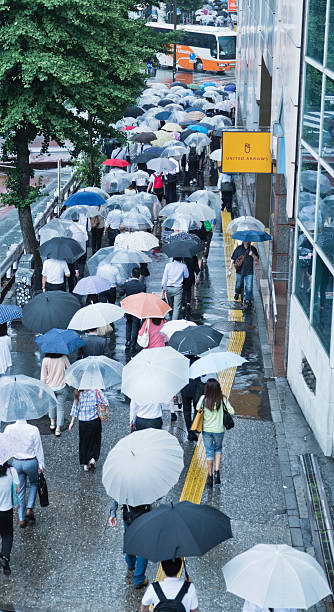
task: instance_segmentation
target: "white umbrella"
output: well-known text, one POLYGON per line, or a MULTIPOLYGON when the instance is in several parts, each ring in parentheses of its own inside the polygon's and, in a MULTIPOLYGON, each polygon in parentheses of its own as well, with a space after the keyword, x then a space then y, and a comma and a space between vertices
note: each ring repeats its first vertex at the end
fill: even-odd
POLYGON ((221 162, 222 160, 222 151, 221 149, 217 149, 210 154, 210 159, 214 161, 218 161, 221 162))
POLYGON ((161 327, 160 332, 160 333, 164 335, 168 342, 170 338, 176 331, 180 331, 190 326, 196 326, 195 322, 182 319, 178 320, 172 320, 167 322, 161 327))
POLYGON ((259 544, 235 557, 223 567, 223 572, 226 583, 227 590, 262 607, 281 608, 298 608, 307 609, 331 593, 328 583, 323 570, 319 564, 311 555, 286 545, 259 544))
POLYGON ((182 217, 185 215, 190 215, 194 221, 210 221, 214 218, 216 218, 216 214, 214 210, 210 207, 204 204, 197 202, 184 202, 180 203, 173 203, 169 204, 162 209, 161 214, 166 217, 172 216, 173 215, 182 217))
POLYGON ((99 356, 89 356, 84 359, 76 361, 66 370, 65 381, 68 385, 78 389, 106 389, 121 383, 123 365, 118 362, 107 357, 101 355, 99 356))
POLYGON ((189 360, 171 347, 160 347, 158 348, 146 349, 142 351, 131 360, 123 369, 122 386, 122 392, 139 404, 167 402, 189 382, 189 360))
POLYGON ((120 307, 113 304, 101 303, 97 303, 95 304, 91 304, 78 310, 72 318, 68 326, 68 329, 73 329, 79 331, 83 331, 91 329, 96 329, 110 324, 124 316, 124 312, 120 307))
POLYGON ((135 251, 148 251, 159 246, 159 241, 156 237, 151 234, 147 232, 141 231, 137 231, 128 235, 126 240, 122 243, 121 247, 135 251))
POLYGON ((196 378, 211 373, 217 373, 223 370, 239 366, 248 361, 236 353, 230 352, 222 352, 224 351, 214 352, 210 351, 210 353, 201 358, 192 364, 189 374, 191 378, 196 378))
POLYGON ((171 172, 175 170, 175 164, 167 158, 155 158, 157 159, 150 160, 147 164, 147 168, 154 171, 159 173, 164 172, 171 172))
POLYGON ((176 438, 164 430, 148 429, 135 432, 121 439, 109 453, 103 467, 102 482, 108 495, 114 498, 120 504, 127 504, 133 506, 149 504, 166 495, 177 482, 184 465, 183 460, 183 451, 176 438))
POLYGON ((49 386, 37 379, 22 375, 16 375, 14 376, 4 376, 0 378, 0 421, 7 422, 12 422, 18 419, 38 419, 48 413, 50 407, 53 407, 56 403, 56 398, 54 393, 49 386))

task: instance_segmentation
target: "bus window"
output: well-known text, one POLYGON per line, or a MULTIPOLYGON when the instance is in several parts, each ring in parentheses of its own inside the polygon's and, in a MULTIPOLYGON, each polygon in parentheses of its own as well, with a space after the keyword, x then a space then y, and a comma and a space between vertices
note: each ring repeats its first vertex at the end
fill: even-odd
POLYGON ((231 60, 236 58, 236 37, 228 36, 224 37, 220 36, 218 37, 219 45, 219 59, 231 60))

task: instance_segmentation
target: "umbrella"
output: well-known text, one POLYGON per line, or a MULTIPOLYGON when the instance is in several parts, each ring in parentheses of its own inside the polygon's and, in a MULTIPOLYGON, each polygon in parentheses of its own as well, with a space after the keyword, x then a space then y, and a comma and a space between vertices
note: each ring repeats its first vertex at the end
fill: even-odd
POLYGON ((159 240, 152 234, 142 231, 137 231, 128 235, 126 240, 122 244, 122 248, 126 248, 135 251, 148 251, 159 246, 159 240))
POLYGON ((81 205, 90 206, 99 206, 103 205, 105 200, 98 194, 93 192, 87 191, 82 192, 78 192, 71 195, 65 202, 66 207, 81 205))
POLYGON ((164 99, 159 101, 159 106, 160 106, 164 107, 170 104, 173 104, 173 100, 168 98, 166 98, 164 99))
POLYGON ((201 86, 197 83, 190 83, 189 85, 188 83, 188 88, 192 90, 200 90, 201 88, 201 86))
POLYGON ((162 403, 169 402, 189 381, 189 360, 171 347, 167 347, 149 348, 142 351, 135 356, 123 369, 122 383, 122 392, 139 404, 156 403, 162 403))
POLYGON ((166 241, 166 242, 170 243, 180 241, 189 240, 197 243, 201 246, 201 250, 203 250, 205 246, 203 242, 197 235, 188 233, 184 231, 177 232, 179 233, 169 235, 166 241))
POLYGON ((162 154, 161 155, 162 158, 171 157, 173 157, 177 159, 181 159, 184 155, 189 153, 189 149, 181 144, 177 144, 171 143, 164 149, 162 154))
POLYGON ((48 353, 52 353, 61 355, 66 354, 70 354, 81 347, 82 347, 86 344, 75 331, 66 329, 67 330, 54 328, 35 339, 36 343, 44 354, 48 353))
POLYGON ((167 217, 171 215, 177 216, 181 216, 188 215, 197 221, 210 221, 216 218, 216 214, 214 210, 210 207, 204 204, 197 202, 196 204, 192 202, 177 202, 166 205, 161 211, 161 215, 167 217))
POLYGON ((191 146, 202 147, 206 146, 210 143, 210 139, 206 134, 192 133, 191 135, 187 137, 185 141, 186 145, 191 146))
POLYGON ((209 349, 214 348, 220 344, 223 334, 209 326, 201 325, 193 329, 188 328, 174 333, 170 340, 169 345, 185 355, 198 355, 209 349))
POLYGON ((191 86, 181 81, 176 81, 170 84, 171 89, 173 87, 181 87, 187 89, 191 86))
POLYGON ((247 230, 242 230, 236 232, 232 234, 232 238, 238 240, 245 242, 262 242, 272 240, 271 236, 267 233, 263 231, 259 231, 251 230, 253 231, 247 230))
POLYGON ((89 186, 79 190, 78 193, 87 192, 91 192, 96 193, 106 200, 109 196, 107 192, 104 190, 98 187, 93 186, 89 186))
POLYGON ((180 214, 174 213, 164 221, 162 225, 162 229, 179 230, 183 232, 187 232, 192 229, 199 229, 201 226, 201 221, 194 219, 192 214, 186 214, 184 213, 180 214))
POLYGON ((209 206, 213 206, 219 205, 220 201, 218 193, 208 190, 205 189, 201 190, 197 190, 187 197, 188 201, 193 202, 198 202, 202 204, 205 204, 209 206))
POLYGON ((134 163, 138 164, 139 163, 146 163, 151 160, 159 157, 164 150, 163 148, 158 146, 154 146, 149 148, 144 151, 134 159, 134 163))
POLYGON ((135 106, 130 106, 126 108, 123 114, 123 117, 133 117, 135 118, 144 114, 144 111, 139 106, 133 105, 135 106))
POLYGON ((206 374, 217 373, 223 370, 239 366, 248 361, 234 352, 213 351, 194 362, 190 368, 190 378, 194 379, 206 374))
POLYGON ((13 442, 11 439, 10 435, 4 433, 0 433, 0 464, 1 466, 5 463, 12 457, 13 457, 14 451, 14 447, 13 442))
POLYGON ((197 326, 195 322, 182 319, 178 319, 180 320, 172 320, 167 322, 161 327, 160 332, 169 341, 171 336, 177 331, 180 331, 187 328, 188 327, 193 326, 191 327, 197 326))
POLYGON ((87 276, 87 277, 80 279, 74 288, 73 293, 80 295, 84 295, 99 294, 110 289, 111 285, 110 281, 106 279, 99 276, 87 276))
POLYGON ((169 257, 184 257, 188 258, 192 257, 198 253, 203 250, 202 245, 195 241, 187 240, 180 240, 178 241, 170 242, 166 244, 162 247, 162 251, 169 257))
POLYGON ((54 328, 60 328, 65 329, 76 311, 80 309, 80 304, 76 296, 62 291, 52 291, 39 294, 32 298, 23 308, 22 322, 25 327, 31 331, 37 333, 44 333, 54 328))
MULTIPOLYGON (((63 219, 55 218, 50 221, 50 222, 45 224, 39 231, 40 241, 40 245, 41 245, 55 237, 70 238, 74 238, 74 234, 73 229, 72 220, 67 220, 63 219)), ((64 212, 70 212, 70 215, 73 215, 73 207, 64 212)), ((82 242, 84 242, 86 238, 84 231, 82 233, 82 242)), ((93 209, 93 207, 87 207, 87 211, 93 209)), ((81 229, 79 225, 79 228, 76 228, 76 232, 81 229)))
POLYGON ((309 554, 287 545, 258 544, 247 551, 235 557, 226 564, 223 569, 227 590, 264 608, 297 608, 307 609, 331 593, 324 571, 317 561, 309 554))
POLYGON ((163 146, 163 144, 168 142, 173 141, 173 134, 169 132, 163 131, 157 131, 156 134, 156 140, 151 143, 158 146, 163 146))
POLYGON ((230 235, 237 231, 257 231, 264 232, 265 228, 264 224, 259 220, 254 217, 245 215, 245 216, 234 218, 228 225, 226 230, 230 235))
POLYGON ((150 263, 151 261, 150 257, 141 251, 131 251, 127 249, 118 248, 113 246, 114 247, 105 247, 100 249, 89 259, 87 264, 90 274, 96 274, 97 269, 101 263, 108 264, 129 264, 150 263))
POLYGON ((167 121, 169 118, 171 114, 171 112, 169 111, 161 111, 155 115, 155 118, 161 121, 167 121))
POLYGON ((195 121, 199 121, 204 118, 206 117, 205 113, 199 110, 193 110, 195 111, 191 111, 188 113, 189 119, 190 119, 194 122, 195 121))
POLYGON ((182 132, 182 129, 179 124, 170 122, 165 124, 162 129, 168 132, 182 132))
POLYGON ((124 537, 124 552, 138 555, 155 562, 166 559, 171 559, 187 556, 201 556, 220 543, 232 537, 230 518, 219 510, 209 505, 200 505, 186 501, 175 504, 162 504, 157 508, 141 516, 134 521, 127 530, 124 537))
POLYGON ((221 162, 222 160, 222 151, 221 149, 217 149, 210 154, 210 158, 211 160, 221 162))
POLYGON ((49 386, 36 379, 23 375, 17 375, 13 376, 2 376, 0 379, 0 421, 7 422, 12 422, 18 419, 38 419, 48 413, 50 408, 56 405, 56 398, 54 393, 49 386))
POLYGON ((202 133, 204 134, 208 134, 208 130, 204 125, 196 124, 198 125, 193 124, 188 126, 188 129, 194 132, 202 133))
POLYGON ((43 243, 38 249, 40 253, 42 258, 51 258, 59 260, 64 260, 69 263, 73 263, 79 259, 85 252, 80 243, 72 238, 62 237, 55 237, 43 243))
POLYGON ((0 324, 1 324, 13 321, 11 320, 22 318, 22 309, 19 307, 15 305, 5 305, 1 304, 0 307, 0 324))
POLYGON ((131 140, 134 142, 145 143, 149 143, 155 140, 156 136, 154 132, 152 131, 142 131, 144 132, 136 133, 131 135, 131 140))
POLYGON ((171 309, 169 305, 163 300, 162 300, 156 295, 152 293, 144 293, 142 292, 137 294, 131 295, 125 298, 121 301, 121 307, 125 312, 141 319, 146 318, 163 318, 171 309))
POLYGON ((113 304, 106 303, 102 303, 91 304, 78 310, 69 322, 68 329, 72 329, 82 331, 104 327, 123 317, 123 313, 121 308, 113 304))
POLYGON ((87 219, 90 215, 90 211, 94 211, 96 214, 100 214, 98 209, 96 207, 92 207, 85 205, 76 205, 72 207, 67 209, 61 214, 61 219, 53 219, 45 226, 41 227, 40 233, 55 221, 70 220, 74 218, 79 214, 79 218, 84 215, 87 219))
POLYGON ((124 213, 122 220, 122 225, 128 229, 139 230, 152 229, 153 225, 151 221, 147 216, 140 213, 134 210, 130 210, 132 211, 124 213))
POLYGON ((168 159, 162 158, 158 158, 160 159, 154 159, 149 161, 147 165, 148 168, 154 171, 159 173, 163 172, 167 172, 167 173, 175 170, 175 164, 171 161, 168 159))
POLYGON ((117 158, 111 158, 113 159, 108 159, 101 163, 106 166, 123 168, 131 165, 130 164, 130 163, 125 160, 117 158))
POLYGON ((152 503, 167 494, 177 482, 184 465, 183 460, 183 450, 176 438, 165 430, 148 429, 137 431, 121 439, 109 453, 103 467, 102 482, 108 495, 115 499, 120 504, 135 506, 152 503))
POLYGON ((68 385, 80 390, 87 389, 106 389, 116 385, 120 386, 122 375, 123 365, 120 363, 103 355, 97 356, 89 356, 84 359, 81 359, 73 363, 66 371, 64 380, 68 385))

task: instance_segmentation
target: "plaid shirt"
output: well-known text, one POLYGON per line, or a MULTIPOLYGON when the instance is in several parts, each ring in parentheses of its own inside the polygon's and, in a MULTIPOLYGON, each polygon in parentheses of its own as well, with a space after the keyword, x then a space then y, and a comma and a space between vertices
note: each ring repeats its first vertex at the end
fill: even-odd
MULTIPOLYGON (((71 412, 71 416, 78 417, 82 421, 90 421, 98 418, 96 392, 96 390, 85 390, 80 392, 80 396, 78 404, 74 401, 72 407, 71 412)), ((102 401, 107 405, 109 405, 107 398, 104 393, 100 390, 98 390, 102 401)))

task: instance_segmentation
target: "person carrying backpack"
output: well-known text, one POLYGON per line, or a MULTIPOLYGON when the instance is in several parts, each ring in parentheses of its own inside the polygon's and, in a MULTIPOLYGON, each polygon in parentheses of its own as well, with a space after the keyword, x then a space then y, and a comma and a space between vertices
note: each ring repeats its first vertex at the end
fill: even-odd
POLYGON ((148 612, 152 603, 154 607, 154 612, 199 612, 196 590, 193 584, 188 580, 184 580, 178 578, 178 574, 182 566, 182 561, 180 557, 173 560, 166 560, 161 562, 162 568, 166 575, 166 579, 160 582, 155 582, 149 585, 142 599, 141 612, 148 612))
POLYGON ((148 185, 147 190, 148 193, 152 191, 153 188, 153 193, 157 196, 161 204, 164 193, 163 173, 162 172, 158 174, 158 173, 153 172, 153 173, 150 178, 150 181, 148 185))

